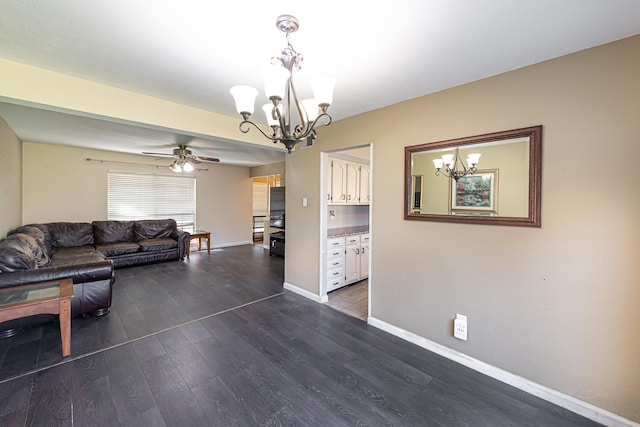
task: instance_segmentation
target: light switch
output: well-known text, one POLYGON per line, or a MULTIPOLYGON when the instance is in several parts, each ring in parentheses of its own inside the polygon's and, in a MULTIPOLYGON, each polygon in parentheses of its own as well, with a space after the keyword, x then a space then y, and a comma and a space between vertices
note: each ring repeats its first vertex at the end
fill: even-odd
POLYGON ((308 200, 305 196, 302 200, 302 203, 303 207, 307 207, 308 205, 308 200))

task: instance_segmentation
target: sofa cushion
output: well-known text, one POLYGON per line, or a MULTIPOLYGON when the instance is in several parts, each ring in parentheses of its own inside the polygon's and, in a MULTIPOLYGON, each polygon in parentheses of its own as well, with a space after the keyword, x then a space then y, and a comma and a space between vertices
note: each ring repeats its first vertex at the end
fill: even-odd
POLYGON ((138 242, 143 252, 159 251, 164 250, 177 248, 178 244, 176 240, 169 238, 156 238, 152 239, 148 239, 138 242))
POLYGON ((148 239, 163 238, 171 237, 177 230, 177 226, 175 220, 171 219, 164 220, 143 220, 135 221, 135 240, 138 242, 148 239))
POLYGON ((51 237, 54 246, 58 248, 73 247, 89 245, 94 245, 93 225, 89 223, 81 223, 60 222, 56 223, 51 223, 47 224, 51 237))
POLYGON ((139 244, 134 242, 118 242, 114 243, 111 243, 99 245, 96 246, 96 250, 104 254, 105 256, 110 257, 140 252, 141 248, 139 244))
POLYGON ((65 256, 59 257, 58 254, 54 257, 50 266, 55 268, 73 266, 77 266, 78 270, 79 271, 85 268, 87 264, 99 264, 104 262, 105 258, 102 253, 96 251, 92 252, 82 253, 79 252, 66 254, 65 256))
POLYGON ((79 246, 73 247, 61 248, 57 250, 54 256, 55 259, 59 258, 68 257, 73 257, 83 255, 92 254, 96 253, 96 249, 92 246, 79 246))
POLYGON ((38 267, 46 267, 50 262, 50 255, 51 249, 50 245, 47 245, 47 238, 44 232, 41 228, 31 225, 25 225, 10 231, 6 236, 22 233, 31 237, 35 240, 39 248, 39 249, 34 252, 35 257, 36 256, 38 267))
POLYGON ((93 226, 95 242, 96 245, 102 245, 120 242, 134 242, 134 221, 93 221, 93 226))
POLYGON ((28 227, 33 227, 37 228, 41 230, 44 236, 44 241, 47 255, 50 259, 53 253, 53 244, 49 230, 46 224, 29 224, 28 227))
POLYGON ((37 264, 37 250, 40 250, 38 244, 32 237, 22 233, 15 233, 0 242, 0 272, 11 272, 21 270, 37 269, 37 264))

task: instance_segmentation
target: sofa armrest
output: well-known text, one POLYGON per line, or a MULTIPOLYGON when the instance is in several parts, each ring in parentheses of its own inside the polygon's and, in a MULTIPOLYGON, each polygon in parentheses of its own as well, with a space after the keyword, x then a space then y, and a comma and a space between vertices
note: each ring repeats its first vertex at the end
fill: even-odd
POLYGON ((69 265, 26 270, 21 270, 13 272, 0 274, 0 288, 23 285, 31 283, 58 280, 65 278, 71 278, 74 284, 104 280, 111 280, 112 284, 115 280, 115 276, 113 264, 112 260, 106 260, 76 265, 69 265))
POLYGON ((187 253, 187 249, 190 242, 190 233, 182 230, 176 230, 176 239, 178 243, 178 252, 180 260, 184 260, 187 253))

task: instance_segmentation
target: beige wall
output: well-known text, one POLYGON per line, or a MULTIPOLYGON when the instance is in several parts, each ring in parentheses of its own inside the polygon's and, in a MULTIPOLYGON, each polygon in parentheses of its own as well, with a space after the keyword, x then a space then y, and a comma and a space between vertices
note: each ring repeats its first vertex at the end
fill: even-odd
MULTIPOLYGON (((107 218, 107 170, 130 170, 148 172, 173 173, 166 169, 115 163, 87 162, 86 158, 132 163, 157 164, 151 157, 27 142, 23 144, 23 223, 62 221, 91 221, 107 218)), ((212 232, 212 246, 220 246, 251 242, 251 182, 249 178, 249 168, 212 164, 206 164, 206 171, 196 173, 197 227, 212 232)))
POLYGON ((635 189, 640 182, 633 160, 640 158, 640 77, 640 36, 539 64, 337 122, 319 132, 316 147, 294 152, 287 160, 287 234, 285 282, 319 295, 319 248, 321 151, 372 143, 372 208, 371 316, 492 365, 640 423, 640 283, 640 222, 640 195, 635 189), (537 125, 543 124, 542 228, 528 228, 403 221, 403 167, 405 146, 537 125), (466 343, 452 338, 452 321, 456 312, 469 316, 469 339, 466 343), (308 196, 308 209, 296 201, 308 196))
POLYGON ((21 142, 15 134, 0 117, 0 238, 3 238, 9 230, 21 225, 22 207, 22 163, 21 142))

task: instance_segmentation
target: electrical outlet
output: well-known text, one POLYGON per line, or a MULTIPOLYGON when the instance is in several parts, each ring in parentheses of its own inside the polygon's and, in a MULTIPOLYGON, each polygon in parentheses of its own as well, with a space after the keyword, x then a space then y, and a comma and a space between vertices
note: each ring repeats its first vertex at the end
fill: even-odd
POLYGON ((467 316, 457 313, 454 322, 454 337, 458 339, 466 341, 467 339, 467 316))

